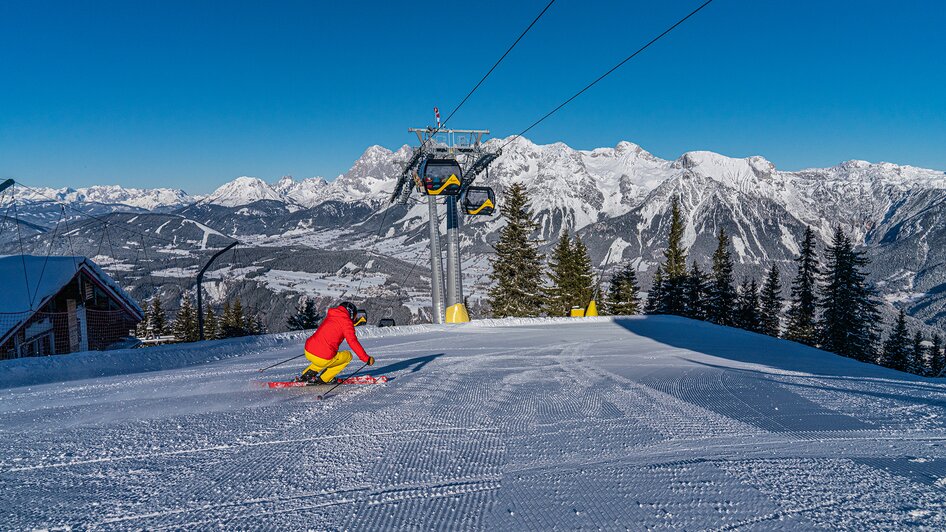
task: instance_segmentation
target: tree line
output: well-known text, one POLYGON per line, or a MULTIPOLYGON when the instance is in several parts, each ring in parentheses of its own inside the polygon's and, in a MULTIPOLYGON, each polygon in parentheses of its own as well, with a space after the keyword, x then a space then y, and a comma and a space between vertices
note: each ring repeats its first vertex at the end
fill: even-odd
MULTIPOLYGON (((137 334, 140 339, 150 335, 156 337, 171 335, 178 342, 196 342, 199 338, 197 312, 188 297, 184 299, 173 320, 169 320, 159 298, 155 297, 145 309, 145 318, 138 326, 137 334)), ((218 315, 212 307, 208 307, 204 317, 204 337, 209 340, 264 334, 266 329, 259 317, 247 315, 240 298, 236 298, 232 306, 228 301, 223 304, 222 312, 218 315)))
POLYGON ((657 267, 647 298, 642 302, 635 268, 628 263, 612 277, 607 293, 602 293, 584 242, 564 231, 552 250, 547 263, 538 251, 539 242, 529 239, 537 228, 523 187, 515 185, 506 190, 502 215, 507 220, 496 245, 488 302, 493 317, 565 316, 573 306, 584 307, 594 298, 604 314, 625 315, 644 313, 677 315, 791 340, 855 359, 921 375, 939 376, 946 366, 943 339, 938 333, 927 339, 921 331, 909 332, 902 309, 885 340, 881 341, 880 302, 873 287, 866 280, 869 261, 839 226, 820 258, 813 230, 808 226, 799 245, 800 253, 794 260, 796 269, 787 301, 783 299, 783 288, 778 267, 773 262, 761 284, 754 278, 746 277, 737 286, 729 236, 720 228, 708 272, 694 260, 687 266, 688 254, 683 243, 684 224, 678 197, 672 198, 670 224, 662 262, 657 267))

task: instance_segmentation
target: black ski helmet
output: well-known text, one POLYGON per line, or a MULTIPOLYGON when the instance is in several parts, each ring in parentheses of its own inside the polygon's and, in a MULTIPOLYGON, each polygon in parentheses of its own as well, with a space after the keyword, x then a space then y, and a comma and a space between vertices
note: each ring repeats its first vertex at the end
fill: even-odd
POLYGON ((347 311, 350 318, 353 322, 355 320, 357 313, 357 309, 354 304, 346 301, 339 304, 339 306, 344 308, 347 311))

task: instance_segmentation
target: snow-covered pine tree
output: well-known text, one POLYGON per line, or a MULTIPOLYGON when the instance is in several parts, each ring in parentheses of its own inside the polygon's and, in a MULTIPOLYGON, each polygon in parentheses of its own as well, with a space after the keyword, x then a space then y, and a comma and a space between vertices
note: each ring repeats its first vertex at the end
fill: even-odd
POLYGON ((205 313, 204 326, 204 337, 208 340, 217 339, 219 336, 219 325, 217 317, 212 307, 208 306, 207 312, 205 313))
POLYGON ((755 332, 761 332, 761 318, 758 286, 756 280, 745 278, 740 288, 738 298, 737 325, 743 329, 755 332))
POLYGON ((901 308, 898 318, 883 345, 882 365, 894 369, 906 372, 910 362, 910 343, 909 332, 906 326, 904 312, 901 308))
POLYGON ((561 234, 557 243, 553 249, 548 264, 550 286, 545 288, 546 299, 545 312, 550 316, 567 316, 571 307, 572 294, 575 285, 574 272, 574 256, 571 235, 565 229, 561 234))
POLYGON ((149 316, 151 331, 156 337, 164 335, 167 331, 167 318, 159 297, 155 295, 152 300, 149 316))
POLYGON ((225 304, 223 318, 220 324, 220 337, 225 338, 247 336, 246 321, 242 305, 240 298, 236 298, 233 305, 225 304))
POLYGON ((836 229, 831 245, 825 250, 826 268, 820 301, 821 317, 818 325, 821 348, 844 356, 866 362, 876 363, 878 338, 877 325, 881 320, 874 291, 867 283, 863 269, 870 263, 863 253, 855 250, 850 240, 839 225, 836 229))
POLYGON ((310 298, 303 298, 297 308, 297 314, 290 316, 287 320, 287 326, 288 330, 308 330, 316 328, 321 320, 321 317, 315 307, 315 301, 310 298))
POLYGON ((175 338, 178 342, 193 342, 198 340, 198 334, 196 313, 188 298, 184 298, 173 324, 172 331, 175 338))
POLYGON ((493 269, 489 276, 493 283, 488 293, 488 304, 494 317, 531 317, 538 316, 543 308, 541 256, 538 252, 536 243, 530 239, 530 235, 538 228, 528 205, 525 189, 519 184, 514 184, 506 190, 501 211, 506 224, 501 230, 499 240, 494 247, 497 255, 493 263, 493 269))
POLYGON ((776 337, 780 336, 780 318, 782 306, 780 274, 777 266, 773 264, 762 287, 760 311, 761 317, 761 332, 768 335, 776 337))
POLYGON ((926 369, 928 365, 928 355, 926 347, 924 344, 926 340, 920 330, 915 332, 911 348, 911 356, 910 365, 908 371, 915 374, 922 375, 926 373, 926 369))
POLYGON ((260 335, 266 333, 266 328, 261 318, 257 315, 245 317, 245 324, 244 328, 247 335, 260 335))
POLYGON ((662 265, 658 265, 653 278, 651 287, 648 292, 644 308, 644 314, 661 314, 662 310, 663 288, 664 278, 662 265))
POLYGON ((820 267, 817 259, 814 233, 811 227, 806 227, 800 254, 795 260, 797 264, 797 273, 792 283, 791 296, 791 304, 787 314, 787 326, 783 336, 788 339, 811 346, 817 345, 818 336, 817 331, 817 279, 820 273, 820 267))
POLYGON ((931 341, 932 345, 930 348, 930 358, 929 371, 928 375, 932 377, 940 377, 946 365, 946 354, 944 351, 943 338, 938 334, 934 334, 931 341))
POLYGON ((639 289, 635 270, 633 266, 628 264, 612 278, 607 297, 607 313, 613 315, 632 315, 639 314, 641 310, 641 306, 639 296, 639 289))
POLYGON ((707 299, 710 280, 708 275, 702 271, 696 261, 693 261, 686 280, 685 299, 685 310, 684 315, 692 319, 705 320, 707 313, 707 299))
POLYGON ((686 310, 686 288, 687 274, 686 261, 687 255, 682 243, 684 227, 678 196, 673 196, 671 202, 671 219, 668 237, 668 245, 664 252, 663 279, 661 294, 661 300, 659 305, 662 314, 684 315, 686 310))
POLYGON ((596 285, 594 270, 591 259, 586 246, 580 238, 576 237, 573 244, 572 251, 575 285, 571 303, 571 308, 576 306, 584 308, 588 305, 594 296, 596 285))
POLYGON ((735 314, 737 295, 733 280, 733 262, 729 246, 729 239, 724 230, 720 229, 718 236, 718 244, 712 259, 712 272, 710 286, 707 301, 707 321, 723 325, 732 326, 736 325, 735 314))
POLYGON ((144 315, 142 321, 137 324, 136 329, 135 336, 140 339, 146 338, 149 334, 148 328, 151 322, 150 316, 151 310, 151 305, 145 305, 143 309, 144 315))

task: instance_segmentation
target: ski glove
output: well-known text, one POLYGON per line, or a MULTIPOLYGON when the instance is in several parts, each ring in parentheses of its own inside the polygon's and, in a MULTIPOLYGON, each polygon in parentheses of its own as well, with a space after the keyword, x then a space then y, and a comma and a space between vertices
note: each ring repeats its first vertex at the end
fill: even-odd
POLYGON ((375 361, 374 357, 369 356, 368 359, 367 365, 370 366, 374 365, 375 361))

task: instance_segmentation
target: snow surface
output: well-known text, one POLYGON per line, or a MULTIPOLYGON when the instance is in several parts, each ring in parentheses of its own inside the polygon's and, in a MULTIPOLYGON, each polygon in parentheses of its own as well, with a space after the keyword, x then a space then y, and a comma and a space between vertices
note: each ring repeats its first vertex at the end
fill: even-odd
MULTIPOLYGON (((389 384, 345 388, 325 401, 316 400, 317 389, 267 390, 260 383, 268 378, 289 378, 304 365, 295 362, 261 375, 258 368, 298 353, 303 333, 197 344, 204 349, 244 355, 178 369, 0 390, 0 529, 67 527, 102 529, 466 529, 844 529, 943 528, 946 524, 945 386, 937 382, 849 360, 781 340, 679 318, 489 320, 460 326, 416 326, 397 331, 364 330, 366 348, 379 359, 372 373, 391 376, 389 384)), ((144 358, 168 359, 191 347, 169 346, 133 352, 144 358)), ((78 357, 36 359, 53 367, 78 357)))

